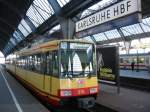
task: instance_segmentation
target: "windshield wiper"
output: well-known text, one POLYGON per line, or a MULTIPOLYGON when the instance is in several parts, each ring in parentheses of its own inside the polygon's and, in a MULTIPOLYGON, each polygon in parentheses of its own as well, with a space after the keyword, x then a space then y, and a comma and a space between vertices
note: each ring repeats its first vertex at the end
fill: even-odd
POLYGON ((87 74, 87 77, 90 78, 91 78, 91 72, 89 71, 87 71, 83 74, 87 74))
POLYGON ((71 80, 73 80, 72 76, 67 70, 67 77, 71 80))
POLYGON ((90 63, 88 64, 89 66, 88 77, 89 78, 91 78, 91 74, 90 67, 90 63))
POLYGON ((89 78, 91 78, 91 72, 89 72, 88 77, 89 78))

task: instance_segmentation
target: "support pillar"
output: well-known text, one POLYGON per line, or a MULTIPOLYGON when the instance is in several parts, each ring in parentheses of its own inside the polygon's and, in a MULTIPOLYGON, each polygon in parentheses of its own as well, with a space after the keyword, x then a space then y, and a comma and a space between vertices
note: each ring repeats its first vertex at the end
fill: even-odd
POLYGON ((63 15, 61 15, 61 8, 58 2, 56 1, 58 0, 48 0, 49 3, 52 7, 54 11, 61 26, 62 31, 63 35, 63 38, 66 39, 73 39, 74 37, 75 28, 75 24, 72 20, 71 18, 63 17, 63 15))
POLYGON ((129 55, 129 53, 131 46, 131 41, 125 41, 124 43, 127 55, 128 53, 129 55))
POLYGON ((73 39, 74 37, 75 28, 75 24, 71 19, 67 18, 58 18, 60 23, 63 35, 63 38, 66 39, 73 39))

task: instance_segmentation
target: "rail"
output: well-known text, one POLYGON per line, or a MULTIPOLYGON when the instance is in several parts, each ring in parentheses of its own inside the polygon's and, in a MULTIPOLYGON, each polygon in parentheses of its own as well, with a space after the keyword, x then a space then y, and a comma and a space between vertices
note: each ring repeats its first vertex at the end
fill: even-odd
POLYGON ((78 112, 117 112, 117 111, 110 108, 97 103, 96 103, 94 107, 87 109, 80 109, 80 111, 78 112))

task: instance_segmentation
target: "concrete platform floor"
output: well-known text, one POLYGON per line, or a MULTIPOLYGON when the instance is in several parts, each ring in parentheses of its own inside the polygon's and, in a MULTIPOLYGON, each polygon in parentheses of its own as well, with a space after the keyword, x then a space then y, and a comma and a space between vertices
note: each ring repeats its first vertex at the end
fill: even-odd
POLYGON ((130 70, 120 70, 120 76, 127 77, 137 78, 146 79, 150 79, 150 72, 141 70, 140 69, 138 73, 135 69, 134 71, 130 70))
POLYGON ((47 108, 42 105, 34 96, 19 83, 8 73, 0 66, 0 112, 50 112, 47 108))
POLYGON ((117 87, 115 86, 105 84, 101 84, 101 90, 97 100, 97 102, 103 105, 111 108, 118 111, 119 112, 150 112, 150 92, 147 92, 138 90, 130 89, 122 87, 120 89, 120 94, 117 93, 117 87))

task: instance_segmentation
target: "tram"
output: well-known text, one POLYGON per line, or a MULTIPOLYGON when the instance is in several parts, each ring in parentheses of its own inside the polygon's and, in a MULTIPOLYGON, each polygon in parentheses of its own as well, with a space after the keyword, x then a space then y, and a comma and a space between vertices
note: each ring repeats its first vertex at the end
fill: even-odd
POLYGON ((62 106, 75 105, 82 108, 86 108, 94 106, 97 95, 99 91, 97 76, 96 51, 94 43, 86 42, 88 41, 70 40, 53 40, 55 41, 50 41, 39 45, 33 46, 30 48, 26 48, 8 56, 7 55, 6 62, 6 68, 18 79, 29 88, 35 92, 38 96, 54 106, 62 106))

